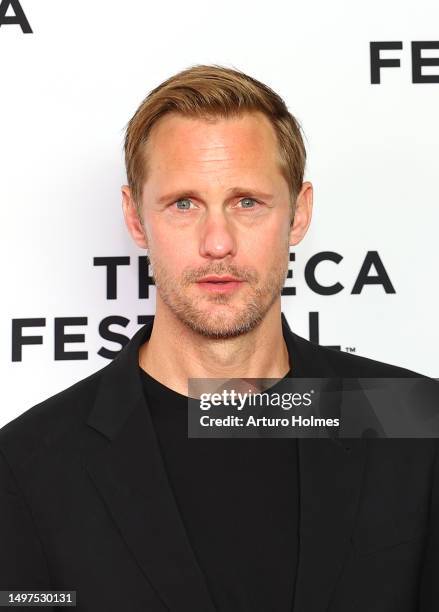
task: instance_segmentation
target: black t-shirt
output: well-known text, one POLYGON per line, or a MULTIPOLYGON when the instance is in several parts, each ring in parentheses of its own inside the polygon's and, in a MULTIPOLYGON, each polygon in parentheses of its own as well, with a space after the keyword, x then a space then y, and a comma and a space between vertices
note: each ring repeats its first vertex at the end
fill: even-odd
MULTIPOLYGON (((143 385, 169 480, 193 550, 205 577, 215 605, 220 612, 290 612, 292 608, 298 553, 299 498, 297 439, 260 439, 202 439, 188 438, 187 421, 188 398, 163 385, 140 368, 143 385)), ((286 376, 293 377, 292 370, 286 376)))

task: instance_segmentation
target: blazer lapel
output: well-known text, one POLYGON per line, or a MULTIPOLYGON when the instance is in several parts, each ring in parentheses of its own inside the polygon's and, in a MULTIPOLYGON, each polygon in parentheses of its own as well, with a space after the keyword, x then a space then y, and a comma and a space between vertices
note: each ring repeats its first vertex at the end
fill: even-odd
POLYGON ((300 509, 299 560, 296 579, 294 610, 302 612, 321 612, 327 609, 329 601, 349 550, 349 540, 353 527, 360 494, 364 464, 364 439, 349 440, 351 445, 349 450, 331 439, 298 439, 299 449, 300 479, 300 509))
POLYGON ((105 368, 96 401, 87 421, 88 425, 104 435, 97 444, 95 435, 86 437, 83 448, 83 459, 85 467, 102 497, 123 537, 146 577, 166 607, 175 611, 200 610, 211 612, 215 610, 204 577, 191 548, 165 471, 150 415, 143 392, 138 367, 138 351, 142 343, 151 335, 153 321, 140 329, 114 360, 105 368))
MULTIPOLYGON (((141 344, 149 338, 153 325, 153 320, 138 331, 114 360, 103 370, 99 391, 86 425, 103 434, 98 441, 95 434, 89 430, 83 441, 83 459, 85 467, 102 497, 123 537, 146 577, 166 607, 176 612, 191 610, 215 611, 204 577, 189 543, 165 470, 148 408, 144 396, 138 369, 138 352, 141 344)), ((298 439, 300 482, 299 562, 297 571, 294 606, 295 612, 321 612, 327 608, 347 554, 361 487, 365 453, 365 440, 298 439)), ((296 359, 304 376, 325 378, 338 376, 319 349, 292 332, 282 313, 283 333, 293 365, 296 359)))
MULTIPOLYGON (((366 451, 366 439, 343 439, 332 438, 310 439, 297 439, 298 444, 300 487, 299 559, 296 577, 294 608, 295 612, 322 612, 327 609, 338 578, 341 572, 349 550, 349 541, 353 529, 363 479, 366 451)), ((294 334, 283 320, 284 337, 287 343, 289 352, 300 366, 301 375, 312 378, 340 378, 340 373, 335 372, 318 347, 294 334)))

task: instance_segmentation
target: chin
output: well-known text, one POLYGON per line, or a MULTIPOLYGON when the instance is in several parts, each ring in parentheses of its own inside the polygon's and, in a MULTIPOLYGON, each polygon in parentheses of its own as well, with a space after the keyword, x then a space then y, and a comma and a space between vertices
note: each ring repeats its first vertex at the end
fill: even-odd
POLYGON ((236 337, 249 332, 257 326, 263 320, 263 315, 254 313, 251 317, 248 313, 242 314, 230 313, 229 316, 218 313, 218 316, 211 312, 207 312, 205 316, 189 317, 184 317, 182 320, 190 329, 204 337, 214 339, 224 339, 236 337))

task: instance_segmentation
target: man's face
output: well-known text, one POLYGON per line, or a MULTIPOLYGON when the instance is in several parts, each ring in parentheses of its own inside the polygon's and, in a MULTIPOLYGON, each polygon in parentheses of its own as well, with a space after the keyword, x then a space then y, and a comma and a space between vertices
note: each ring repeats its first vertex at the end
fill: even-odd
POLYGON ((143 188, 141 214, 145 231, 152 271, 157 290, 157 309, 166 307, 181 321, 194 331, 209 338, 227 338, 246 333, 258 325, 280 297, 288 269, 290 230, 291 198, 287 183, 281 174, 278 164, 278 146, 273 128, 266 117, 258 112, 231 119, 219 119, 214 122, 168 114, 154 126, 147 145, 148 175, 143 188), (200 281, 209 275, 234 277, 237 281, 222 283, 200 281))

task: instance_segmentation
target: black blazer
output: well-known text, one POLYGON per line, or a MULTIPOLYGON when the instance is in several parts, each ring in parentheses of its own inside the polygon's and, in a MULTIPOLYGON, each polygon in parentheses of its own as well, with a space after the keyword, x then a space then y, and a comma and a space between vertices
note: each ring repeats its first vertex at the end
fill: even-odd
MULTIPOLYGON (((113 361, 99 371, 23 413, 0 430, 0 589, 77 590, 77 610, 91 612, 214 612, 215 608, 187 537, 169 485, 141 385, 138 367, 138 348, 151 334, 153 321, 141 328, 113 361)), ((362 439, 340 441, 329 439, 302 439, 298 441, 300 478, 300 513, 299 556, 294 605, 294 612, 431 612, 439 610, 439 474, 436 440, 362 439)), ((291 332, 282 314, 283 332, 290 354, 297 355, 311 377, 387 377, 414 376, 413 372, 315 345, 291 332)))

